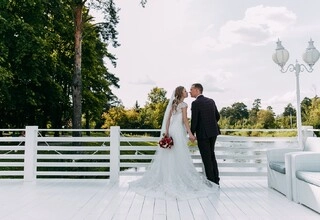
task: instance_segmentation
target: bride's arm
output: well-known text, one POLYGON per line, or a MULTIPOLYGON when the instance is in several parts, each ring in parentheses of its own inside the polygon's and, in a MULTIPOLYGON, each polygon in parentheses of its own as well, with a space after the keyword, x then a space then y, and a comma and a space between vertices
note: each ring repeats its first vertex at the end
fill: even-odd
POLYGON ((169 134, 169 129, 170 121, 172 113, 172 108, 169 113, 168 118, 166 120, 166 126, 165 135, 168 136, 169 134))
POLYGON ((185 127, 190 139, 195 139, 195 138, 190 129, 189 122, 187 116, 187 107, 183 107, 182 110, 182 117, 183 117, 182 119, 185 126, 185 127))

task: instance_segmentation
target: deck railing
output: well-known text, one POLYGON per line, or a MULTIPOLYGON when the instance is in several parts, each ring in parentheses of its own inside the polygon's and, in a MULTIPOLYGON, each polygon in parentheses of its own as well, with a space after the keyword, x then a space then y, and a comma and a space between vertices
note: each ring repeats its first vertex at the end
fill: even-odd
MULTIPOLYGON (((116 126, 109 129, 40 129, 36 126, 28 126, 24 129, 0 129, 1 133, 8 134, 0 137, 0 178, 19 178, 28 181, 34 181, 39 178, 110 178, 110 181, 117 181, 120 175, 142 175, 148 165, 153 158, 159 139, 160 133, 160 129, 122 129, 116 126), (79 131, 84 134, 80 137, 71 137, 73 131, 79 131), (58 137, 53 136, 56 133, 60 133, 58 137)), ((221 176, 259 176, 267 174, 266 149, 284 147, 298 147, 297 137, 248 137, 225 135, 220 135, 217 140, 216 147, 216 155, 221 176)), ((202 164, 201 157, 196 146, 190 146, 190 152, 194 165, 202 173, 202 164)), ((314 136, 312 127, 304 127, 303 131, 304 137, 314 136)), ((245 130, 248 131, 279 132, 289 130, 280 130, 245 130)))

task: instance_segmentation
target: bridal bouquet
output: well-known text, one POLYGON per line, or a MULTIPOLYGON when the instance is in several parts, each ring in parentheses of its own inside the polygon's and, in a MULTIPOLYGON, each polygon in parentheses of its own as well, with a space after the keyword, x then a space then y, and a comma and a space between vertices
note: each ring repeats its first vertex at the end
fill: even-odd
POLYGON ((163 133, 163 137, 159 142, 160 147, 164 148, 168 148, 170 149, 173 145, 173 141, 172 137, 167 136, 164 134, 163 133))

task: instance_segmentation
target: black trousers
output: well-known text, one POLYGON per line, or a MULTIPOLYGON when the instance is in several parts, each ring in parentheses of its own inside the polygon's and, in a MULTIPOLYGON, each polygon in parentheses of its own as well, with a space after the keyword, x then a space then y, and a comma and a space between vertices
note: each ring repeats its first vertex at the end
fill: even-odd
POLYGON ((207 139, 197 140, 200 152, 204 166, 207 179, 217 184, 219 184, 220 179, 219 177, 219 173, 218 166, 215 154, 215 145, 217 137, 218 136, 216 136, 207 139))

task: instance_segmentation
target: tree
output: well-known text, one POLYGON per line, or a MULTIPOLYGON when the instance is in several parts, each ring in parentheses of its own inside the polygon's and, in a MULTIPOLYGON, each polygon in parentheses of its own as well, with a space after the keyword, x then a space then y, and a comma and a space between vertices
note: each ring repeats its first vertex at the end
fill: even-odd
POLYGON ((144 6, 145 8, 145 6, 147 2, 147 0, 141 0, 140 2, 143 8, 144 6))
POLYGON ((232 114, 232 108, 230 107, 222 107, 219 113, 220 113, 221 116, 227 118, 232 117, 233 112, 232 114))
POLYGON ((289 128, 293 128, 296 124, 296 111, 291 103, 289 103, 284 109, 284 113, 283 111, 282 115, 284 119, 282 121, 282 127, 289 128))
MULTIPOLYGON (((47 121, 55 118, 52 116, 54 107, 60 105, 62 97, 60 88, 64 83, 54 81, 59 78, 59 74, 66 72, 64 71, 59 72, 61 65, 57 64, 56 55, 60 50, 57 47, 57 42, 65 36, 62 34, 69 26, 68 20, 63 19, 68 16, 64 7, 57 1, 24 0, 20 1, 10 0, 3 0, 0 5, 0 35, 3 36, 0 41, 1 53, 1 68, 6 77, 2 85, 0 94, 4 94, 0 105, 2 116, 7 121, 3 121, 3 127, 7 126, 22 127, 29 124, 37 124, 41 127, 46 127, 47 121), (62 31, 56 32, 56 27, 61 23, 62 31), (56 11, 59 11, 59 16, 55 17, 56 11)), ((68 44, 63 47, 68 49, 68 44)))
POLYGON ((316 129, 319 129, 320 127, 320 98, 316 96, 312 100, 311 107, 310 105, 309 117, 308 117, 306 122, 307 124, 312 126, 316 129))
POLYGON ((234 125, 237 124, 241 126, 242 126, 244 122, 248 119, 249 114, 247 108, 247 106, 243 103, 237 102, 231 105, 233 106, 230 107, 225 107, 220 110, 220 115, 223 117, 227 118, 229 121, 230 125, 234 125))
POLYGON ((249 120, 252 126, 253 125, 257 123, 257 114, 261 107, 261 99, 255 99, 253 103, 252 107, 249 113, 249 120))
POLYGON ((99 29, 95 26, 90 23, 86 23, 84 26, 85 32, 86 30, 86 35, 83 41, 83 46, 82 72, 83 90, 82 92, 83 96, 82 107, 84 115, 85 123, 85 128, 93 128, 95 127, 100 128, 102 124, 101 119, 101 113, 109 109, 108 102, 110 100, 114 100, 115 96, 112 92, 110 88, 112 86, 119 88, 118 81, 119 83, 119 78, 112 74, 105 65, 103 58, 108 56, 107 45, 100 40, 99 35, 99 29))
POLYGON ((247 119, 249 115, 247 108, 247 107, 244 103, 240 102, 242 103, 237 102, 237 103, 232 104, 232 107, 234 111, 234 117, 236 120, 240 120, 247 119))
POLYGON ((148 99, 147 102, 145 106, 141 111, 140 116, 145 128, 161 128, 163 118, 165 111, 167 105, 169 100, 165 97, 167 92, 162 88, 154 87, 148 95, 148 99))
POLYGON ((308 116, 309 114, 310 108, 312 104, 312 100, 309 98, 306 97, 302 100, 301 105, 301 115, 302 121, 307 121, 308 116))
POLYGON ((261 99, 255 99, 253 103, 252 111, 253 110, 254 110, 258 111, 261 107, 261 99))
POLYGON ((285 108, 283 114, 281 115, 286 116, 294 116, 296 115, 296 111, 291 103, 289 103, 285 108))
MULTIPOLYGON (((72 18, 73 14, 71 9, 73 5, 71 0, 54 0, 50 1, 32 0, 3 0, 0 5, 0 36, 0 47, 1 51, 0 62, 1 81, 0 86, 0 110, 2 114, 0 121, 1 127, 11 126, 20 127, 30 124, 36 124, 43 128, 49 127, 60 128, 65 123, 71 122, 72 114, 72 77, 74 54, 74 35, 72 18)), ((119 87, 118 83, 119 79, 109 72, 104 63, 105 56, 115 65, 116 58, 108 52, 107 47, 108 39, 111 38, 113 25, 107 22, 97 25, 90 24, 92 18, 87 8, 84 9, 82 30, 87 31, 82 40, 84 46, 82 64, 83 77, 82 102, 87 123, 91 120, 98 121, 104 109, 117 104, 116 96, 111 91, 110 86, 119 87), (106 23, 109 25, 108 29, 100 27, 106 23), (105 40, 102 42, 102 34, 105 40)))
MULTIPOLYGON (((72 87, 73 113, 73 117, 72 124, 74 129, 81 129, 82 107, 82 77, 81 73, 82 53, 82 47, 83 25, 84 24, 83 17, 83 12, 87 12, 84 9, 86 3, 89 8, 93 8, 102 12, 104 16, 105 21, 96 25, 100 28, 101 37, 107 42, 110 42, 115 47, 119 46, 117 39, 118 34, 116 30, 116 26, 118 23, 118 18, 117 14, 118 10, 114 4, 113 0, 73 0, 71 4, 74 14, 74 25, 75 29, 74 36, 74 42, 75 56, 73 80, 72 87)), ((82 134, 79 132, 74 132, 74 136, 79 136, 82 134)))
POLYGON ((102 118, 104 119, 104 123, 102 127, 103 128, 109 128, 112 126, 121 126, 126 125, 125 120, 126 122, 125 114, 125 110, 123 106, 118 106, 120 107, 113 107, 108 110, 109 111, 102 114, 102 118))
MULTIPOLYGON (((81 129, 82 107, 82 77, 81 73, 82 53, 83 20, 83 15, 85 4, 89 8, 95 9, 103 13, 105 22, 99 23, 97 25, 100 29, 102 39, 111 44, 115 47, 119 46, 117 39, 118 32, 116 31, 116 27, 119 21, 117 14, 119 10, 115 5, 113 0, 72 0, 71 5, 73 9, 74 15, 74 22, 75 30, 74 34, 75 56, 73 80, 72 86, 73 114, 73 118, 72 123, 74 129, 81 129)), ((145 7, 147 0, 141 0, 140 2, 143 7, 145 7)), ((110 57, 114 57, 111 60, 115 66, 116 65, 115 61, 115 57, 110 54, 110 57)), ((74 136, 79 136, 82 134, 79 132, 74 132, 74 136)))
POLYGON ((273 112, 269 110, 264 110, 262 109, 257 112, 257 125, 255 125, 259 128, 266 129, 270 129, 275 128, 275 120, 273 112))
POLYGON ((139 106, 138 101, 136 101, 134 106, 133 109, 137 112, 141 111, 140 110, 140 104, 139 106))
POLYGON ((137 101, 134 107, 130 109, 126 109, 122 106, 113 107, 104 113, 102 117, 104 121, 103 128, 108 128, 111 126, 115 125, 127 128, 144 129, 157 129, 161 128, 163 117, 169 100, 165 97, 167 92, 162 88, 154 87, 148 95, 148 100, 143 108, 139 107, 137 101))
POLYGON ((167 100, 166 95, 167 92, 162 88, 154 87, 148 95, 147 105, 148 104, 149 104, 153 105, 159 103, 165 102, 167 100))

